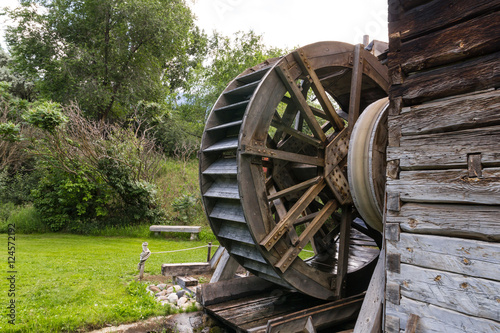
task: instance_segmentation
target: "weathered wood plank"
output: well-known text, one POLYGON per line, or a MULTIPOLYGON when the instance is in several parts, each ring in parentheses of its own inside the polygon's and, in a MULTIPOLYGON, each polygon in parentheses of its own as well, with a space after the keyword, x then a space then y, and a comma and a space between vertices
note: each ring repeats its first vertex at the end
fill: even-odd
POLYGON ((392 98, 402 96, 405 107, 436 99, 462 94, 468 93, 472 91, 482 90, 498 86, 500 83, 500 51, 486 56, 480 57, 431 70, 408 76, 401 85, 395 85, 391 87, 390 96, 392 98))
POLYGON ((221 281, 228 280, 233 278, 239 266, 235 259, 229 255, 228 251, 224 251, 219 261, 211 278, 210 283, 213 283, 221 281))
POLYGON ((149 231, 160 232, 176 232, 195 233, 199 233, 201 230, 201 226, 176 226, 156 225, 151 225, 149 229, 151 230, 149 231))
POLYGON ((401 44, 399 51, 389 55, 393 64, 398 64, 404 73, 409 73, 464 60, 485 54, 497 52, 499 50, 500 36, 500 12, 495 12, 440 30, 425 35, 401 44), (425 45, 425 53, 423 50, 421 45, 425 45))
POLYGON ((400 197, 403 202, 415 202, 481 204, 490 205, 498 205, 500 201, 500 168, 483 169, 483 178, 468 178, 468 170, 439 170, 417 171, 402 171, 399 180, 387 180, 387 191, 400 193, 400 197))
POLYGON ((408 316, 412 313, 418 314, 420 318, 417 327, 417 332, 436 333, 469 333, 474 332, 491 333, 500 331, 500 322, 467 315, 430 304, 413 300, 406 297, 402 297, 399 307, 392 304, 387 304, 386 312, 388 316, 398 318, 401 325, 401 329, 405 329, 408 316))
POLYGON ((389 127, 401 125, 401 134, 405 136, 455 131, 464 129, 482 127, 500 124, 500 114, 498 111, 500 108, 500 90, 489 90, 480 92, 458 96, 447 99, 404 108, 401 111, 401 115, 393 116, 389 116, 389 127))
POLYGON ((243 278, 237 278, 229 280, 221 281, 215 283, 203 284, 200 291, 203 306, 207 306, 220 303, 254 294, 258 292, 263 292, 267 290, 271 290, 277 288, 273 283, 264 280, 256 276, 251 276, 243 278))
POLYGON ((500 244, 481 241, 437 236, 402 233, 399 242, 387 241, 387 256, 396 254, 400 255, 400 262, 423 267, 432 267, 432 268, 469 276, 500 281, 500 244))
POLYGON ((388 147, 387 152, 387 160, 399 159, 401 170, 408 170, 431 169, 456 168, 468 168, 468 154, 481 153, 481 160, 483 165, 488 166, 496 166, 500 165, 500 151, 498 148, 498 142, 500 142, 500 125, 492 126, 475 129, 468 129, 451 132, 406 136, 401 137, 399 147, 388 147))
POLYGON ((398 223, 402 231, 412 233, 441 235, 455 237, 463 237, 488 241, 500 241, 500 206, 475 206, 448 204, 406 203, 402 207, 400 212, 395 212, 387 211, 387 223, 398 223))
POLYGON ((312 318, 315 328, 319 329, 329 327, 344 321, 354 318, 357 314, 362 304, 364 295, 357 295, 345 299, 309 308, 299 312, 292 313, 270 320, 267 326, 266 333, 293 332, 300 332, 310 317, 312 318))
POLYGON ((354 333, 373 333, 382 331, 382 318, 384 298, 385 280, 385 269, 384 264, 385 250, 382 250, 368 287, 365 298, 364 300, 354 328, 354 333))
MULTIPOLYGON (((402 40, 407 40, 464 21, 481 15, 485 13, 490 13, 500 8, 500 1, 496 0, 477 0, 473 2, 465 0, 455 0, 451 5, 448 1, 434 0, 420 6, 407 11, 399 16, 399 20, 389 23, 389 33, 400 32, 402 40)), ((412 1, 401 1, 404 7, 406 2, 412 1)))
POLYGON ((498 321, 500 318, 500 297, 498 293, 500 289, 500 282, 483 279, 431 269, 418 267, 406 264, 401 264, 401 274, 387 272, 387 280, 401 285, 401 295, 406 297, 470 315, 498 321))
POLYGON ((166 264, 162 264, 161 270, 161 274, 165 276, 183 276, 196 275, 210 273, 212 270, 210 263, 206 262, 200 263, 188 263, 166 264))

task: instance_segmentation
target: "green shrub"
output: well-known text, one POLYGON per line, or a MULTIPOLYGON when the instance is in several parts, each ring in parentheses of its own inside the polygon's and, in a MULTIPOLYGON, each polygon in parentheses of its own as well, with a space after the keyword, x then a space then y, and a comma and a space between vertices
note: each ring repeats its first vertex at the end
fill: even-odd
POLYGON ((12 214, 11 215, 7 222, 16 226, 16 232, 21 234, 44 233, 50 230, 46 227, 43 223, 39 213, 33 206, 29 205, 22 208, 12 214))
POLYGON ((52 133, 60 126, 68 121, 68 117, 62 113, 62 109, 59 103, 46 101, 39 103, 35 106, 27 111, 23 117, 27 122, 36 127, 49 132, 52 133))
POLYGON ((39 183, 37 188, 32 193, 35 207, 40 213, 43 222, 53 231, 59 231, 65 229, 78 232, 84 232, 90 225, 95 224, 100 217, 104 217, 108 215, 108 202, 111 196, 110 191, 105 184, 97 179, 93 182, 86 177, 83 172, 76 174, 69 174, 56 169, 51 169, 39 183))
POLYGON ((35 208, 31 205, 23 206, 16 206, 11 202, 0 205, 0 233, 7 233, 9 225, 14 224, 16 229, 16 233, 22 234, 39 233, 43 233, 48 231, 46 227, 43 223, 39 214, 35 208))
POLYGON ((32 171, 28 171, 23 167, 17 171, 10 174, 7 171, 7 167, 0 175, 0 202, 4 203, 11 202, 16 205, 24 205, 32 202, 31 191, 36 188, 41 177, 41 173, 36 169, 32 171))
POLYGON ((200 207, 200 202, 199 198, 195 195, 191 194, 185 194, 180 197, 175 199, 172 203, 172 208, 173 206, 174 211, 178 213, 178 219, 184 223, 193 223, 193 218, 198 211, 200 207))

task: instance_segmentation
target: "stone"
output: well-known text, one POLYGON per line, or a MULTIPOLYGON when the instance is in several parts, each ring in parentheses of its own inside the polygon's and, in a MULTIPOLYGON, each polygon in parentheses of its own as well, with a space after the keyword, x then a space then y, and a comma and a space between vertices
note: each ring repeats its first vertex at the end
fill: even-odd
POLYGON ((196 308, 197 306, 198 311, 202 311, 203 310, 203 306, 198 302, 195 302, 196 308))
POLYGON ((168 301, 168 297, 166 296, 161 296, 157 298, 161 301, 168 301))
POLYGON ((172 286, 171 286, 167 288, 166 291, 168 294, 172 293, 174 291, 174 287, 172 286))
POLYGON ((179 306, 182 306, 187 303, 188 299, 185 297, 180 297, 177 302, 178 307, 179 306))
POLYGON ((179 298, 178 297, 176 294, 173 293, 168 296, 168 301, 171 303, 176 304, 179 298))
POLYGON ((148 288, 149 290, 154 292, 157 293, 161 291, 159 288, 153 285, 150 285, 148 288))
POLYGON ((186 291, 184 290, 180 290, 176 292, 176 293, 179 298, 183 297, 186 293, 186 291))
POLYGON ((168 285, 166 284, 158 284, 157 287, 162 290, 166 289, 168 285))
POLYGON ((179 285, 174 285, 173 287, 175 292, 182 290, 184 289, 179 285))

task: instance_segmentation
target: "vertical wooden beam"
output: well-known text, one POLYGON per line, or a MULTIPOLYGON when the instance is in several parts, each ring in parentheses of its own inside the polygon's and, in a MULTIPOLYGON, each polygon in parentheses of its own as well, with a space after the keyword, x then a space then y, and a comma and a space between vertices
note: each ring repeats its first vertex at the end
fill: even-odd
POLYGON ((359 115, 360 109, 361 90, 362 86, 363 64, 363 60, 361 54, 361 44, 357 44, 354 49, 353 66, 351 81, 350 95, 349 108, 348 125, 351 131, 359 115))
POLYGON ((342 209, 341 227, 340 232, 339 247, 336 282, 335 295, 338 299, 344 297, 345 293, 345 279, 347 272, 349 252, 350 234, 351 225, 352 219, 352 212, 349 206, 343 206, 342 209))

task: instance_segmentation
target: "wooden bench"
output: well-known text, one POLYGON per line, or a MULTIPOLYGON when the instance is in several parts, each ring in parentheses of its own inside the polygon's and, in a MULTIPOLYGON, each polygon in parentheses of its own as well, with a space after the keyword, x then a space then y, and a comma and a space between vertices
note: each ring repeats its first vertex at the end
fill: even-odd
POLYGON ((178 232, 191 233, 191 238, 189 239, 193 240, 197 239, 198 234, 201 230, 201 226, 176 226, 156 225, 151 225, 149 229, 157 234, 161 232, 178 232))

